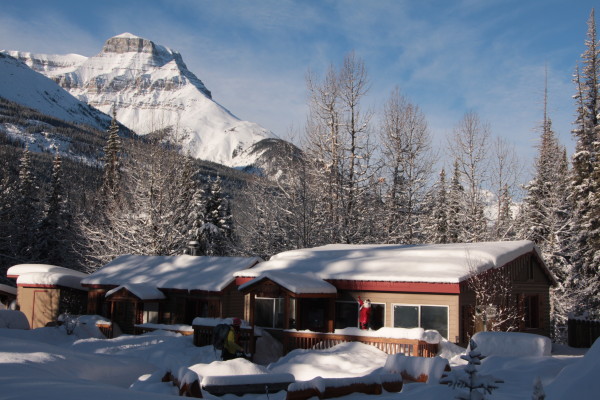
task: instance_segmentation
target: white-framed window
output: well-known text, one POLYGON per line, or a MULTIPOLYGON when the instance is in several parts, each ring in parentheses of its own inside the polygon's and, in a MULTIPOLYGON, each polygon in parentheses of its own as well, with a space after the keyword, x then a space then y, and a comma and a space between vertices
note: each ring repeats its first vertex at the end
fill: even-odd
MULTIPOLYGON (((359 304, 355 301, 336 301, 335 329, 341 329, 349 327, 359 327, 359 304)), ((385 303, 379 303, 371 302, 371 310, 369 326, 371 329, 376 330, 385 326, 385 303)))
POLYGON ((258 326, 268 328, 273 328, 284 329, 284 298, 266 298, 256 297, 255 302, 255 324, 258 326))
POLYGON ((413 328, 420 327, 426 330, 437 330, 444 338, 448 338, 449 306, 429 305, 401 304, 395 304, 393 309, 394 327, 407 328, 413 328))

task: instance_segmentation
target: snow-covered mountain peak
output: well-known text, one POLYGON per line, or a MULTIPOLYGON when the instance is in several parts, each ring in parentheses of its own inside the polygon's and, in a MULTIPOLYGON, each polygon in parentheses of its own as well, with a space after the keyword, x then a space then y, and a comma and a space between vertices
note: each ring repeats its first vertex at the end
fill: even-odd
POLYGON ((211 93, 197 76, 189 70, 178 52, 130 33, 124 33, 108 39, 99 54, 92 57, 74 56, 38 55, 20 52, 8 53, 24 62, 33 69, 51 78, 78 99, 108 114, 116 107, 117 119, 130 129, 142 135, 161 130, 171 130, 173 136, 182 147, 182 151, 194 157, 234 167, 244 167, 254 164, 257 157, 253 151, 249 151, 255 144, 265 139, 278 139, 276 135, 255 123, 241 120, 224 107, 212 100, 211 93))

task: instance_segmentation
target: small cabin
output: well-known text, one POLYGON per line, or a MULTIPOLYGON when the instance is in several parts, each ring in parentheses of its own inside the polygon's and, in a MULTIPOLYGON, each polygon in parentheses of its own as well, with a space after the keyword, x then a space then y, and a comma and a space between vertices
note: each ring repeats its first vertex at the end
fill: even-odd
POLYGON ((81 286, 81 280, 88 275, 81 272, 58 266, 42 264, 21 264, 10 267, 7 271, 7 278, 16 280, 17 288, 17 306, 26 316, 32 329, 52 325, 57 322, 59 315, 64 313, 81 314, 85 312, 87 299, 87 289, 81 286))

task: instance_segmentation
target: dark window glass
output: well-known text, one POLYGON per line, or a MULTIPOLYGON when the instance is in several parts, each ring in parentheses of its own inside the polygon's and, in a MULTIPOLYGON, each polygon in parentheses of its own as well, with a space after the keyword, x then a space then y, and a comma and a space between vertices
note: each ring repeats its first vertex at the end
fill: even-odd
POLYGON ((273 326, 274 328, 283 329, 284 327, 284 299, 282 298, 276 298, 278 299, 273 299, 274 305, 274 320, 275 322, 273 326))
POLYGON ((374 330, 378 330, 384 326, 385 316, 385 304, 376 304, 372 303, 372 309, 371 311, 369 327, 374 330))
POLYGON ((407 328, 412 328, 419 327, 418 314, 419 306, 400 306, 396 305, 398 306, 394 306, 394 327, 407 328))
POLYGON ((273 327, 274 318, 273 317, 273 299, 267 299, 257 298, 255 301, 255 325, 263 327, 273 327))
POLYGON ((335 329, 341 329, 349 327, 358 327, 358 304, 354 302, 337 302, 336 306, 335 329))
POLYGON ((426 330, 437 330, 444 338, 448 337, 448 307, 432 306, 421 306, 421 327, 426 330))

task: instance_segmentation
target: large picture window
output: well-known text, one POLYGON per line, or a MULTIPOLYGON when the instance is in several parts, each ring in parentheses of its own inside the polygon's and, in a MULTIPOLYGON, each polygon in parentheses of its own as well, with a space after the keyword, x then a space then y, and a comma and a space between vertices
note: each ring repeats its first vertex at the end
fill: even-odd
POLYGON ((413 328, 420 327, 426 330, 437 330, 444 338, 448 338, 448 306, 412 305, 394 305, 394 327, 407 328, 413 328))
POLYGON ((282 329, 284 326, 284 298, 257 298, 255 300, 255 325, 268 328, 277 328, 282 329))
POLYGON ((358 327, 358 312, 359 308, 356 302, 336 302, 336 310, 335 325, 335 329, 341 329, 351 327, 358 327))
MULTIPOLYGON (((358 327, 359 325, 358 321, 359 317, 359 306, 357 302, 343 302, 336 302, 336 306, 335 329, 341 329, 351 327, 358 327)), ((371 311, 369 324, 369 328, 373 330, 377 330, 384 326, 385 320, 385 304, 379 303, 371 303, 371 311)))

